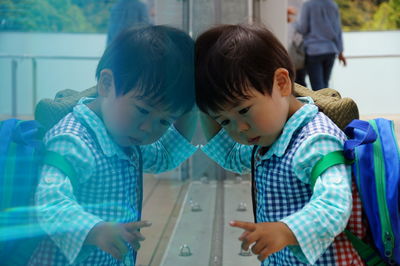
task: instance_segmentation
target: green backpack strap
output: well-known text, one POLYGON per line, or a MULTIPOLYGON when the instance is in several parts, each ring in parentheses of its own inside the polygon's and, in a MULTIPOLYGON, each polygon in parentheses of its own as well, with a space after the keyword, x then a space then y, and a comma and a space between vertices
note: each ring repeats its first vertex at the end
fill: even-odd
POLYGON ((345 228, 344 232, 361 258, 365 261, 368 266, 382 266, 387 265, 376 252, 371 246, 367 244, 351 232, 345 228))
MULTIPOLYGON (((311 174, 310 185, 313 190, 318 177, 322 175, 327 169, 333 166, 340 164, 352 164, 354 161, 349 160, 344 157, 343 151, 334 151, 326 155, 318 161, 312 170, 311 174)), ((364 242, 348 230, 344 230, 345 234, 351 242, 353 246, 356 250, 361 258, 366 262, 368 266, 376 266, 387 265, 376 252, 373 248, 364 242)))
POLYGON ((321 159, 319 160, 312 170, 310 184, 312 189, 314 189, 315 184, 319 176, 329 168, 336 165, 341 164, 350 164, 353 162, 348 160, 344 157, 343 151, 335 151, 326 155, 321 159))
POLYGON ((78 184, 77 175, 74 169, 70 163, 61 155, 55 152, 51 151, 46 151, 44 156, 43 163, 54 167, 60 170, 64 175, 68 176, 73 187, 74 188, 76 188, 78 184))

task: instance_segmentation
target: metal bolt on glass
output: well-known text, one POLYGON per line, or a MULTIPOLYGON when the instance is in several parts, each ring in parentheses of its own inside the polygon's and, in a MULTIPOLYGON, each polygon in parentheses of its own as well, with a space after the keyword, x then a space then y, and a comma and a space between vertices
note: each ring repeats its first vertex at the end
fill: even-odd
POLYGON ((198 203, 191 200, 190 201, 191 211, 193 212, 197 212, 202 211, 202 209, 200 205, 198 203))
POLYGON ((247 211, 247 204, 244 202, 240 202, 237 208, 237 211, 242 212, 247 211))
POLYGON ((240 249, 239 255, 242 256, 252 256, 252 251, 251 253, 250 247, 247 251, 243 249, 242 248, 241 246, 240 249))
POLYGON ((183 244, 180 248, 179 256, 185 256, 183 257, 189 256, 193 255, 192 254, 190 249, 188 245, 187 244, 183 244))
POLYGON ((209 184, 209 181, 208 176, 204 176, 200 178, 200 181, 204 184, 209 184))
POLYGON ((234 184, 235 183, 236 184, 240 184, 242 181, 243 180, 241 176, 237 175, 235 178, 234 184))

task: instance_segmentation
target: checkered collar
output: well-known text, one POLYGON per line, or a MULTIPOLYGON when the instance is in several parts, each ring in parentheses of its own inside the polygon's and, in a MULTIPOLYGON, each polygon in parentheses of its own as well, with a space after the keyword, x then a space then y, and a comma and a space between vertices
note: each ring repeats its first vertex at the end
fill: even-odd
MULTIPOLYGON (((270 147, 266 153, 258 158, 258 160, 268 160, 274 155, 278 157, 282 157, 285 153, 287 148, 294 133, 298 129, 305 125, 315 117, 318 112, 318 107, 314 103, 311 97, 298 97, 297 99, 304 103, 305 103, 302 107, 293 114, 286 123, 281 134, 278 138, 270 147)), ((262 147, 258 147, 257 154, 262 147)))
POLYGON ((128 156, 123 151, 112 139, 108 133, 105 127, 103 122, 86 104, 94 100, 96 98, 84 97, 79 100, 77 105, 73 108, 73 112, 76 117, 81 121, 82 121, 93 131, 96 136, 98 142, 104 154, 109 157, 116 155, 123 159, 128 159, 128 156))

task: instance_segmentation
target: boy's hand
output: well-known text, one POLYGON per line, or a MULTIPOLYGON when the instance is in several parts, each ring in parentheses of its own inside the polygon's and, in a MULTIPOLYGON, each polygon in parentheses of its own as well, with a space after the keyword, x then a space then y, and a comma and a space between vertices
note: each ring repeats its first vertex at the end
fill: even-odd
POLYGON ((230 226, 241 228, 246 231, 238 238, 242 243, 242 247, 244 250, 248 250, 251 244, 255 243, 251 249, 254 254, 258 254, 258 260, 263 261, 270 255, 281 250, 289 245, 297 245, 298 243, 293 233, 285 223, 279 222, 257 223, 246 222, 238 221, 234 221, 230 222, 230 226))
POLYGON ((116 259, 121 261, 128 252, 128 248, 126 243, 129 243, 136 252, 140 248, 140 244, 139 242, 145 239, 142 234, 138 231, 140 228, 152 226, 150 222, 144 221, 138 221, 140 222, 124 223, 119 223, 101 222, 95 225, 89 233, 86 239, 84 244, 93 245, 97 246, 104 251, 112 255, 116 259))

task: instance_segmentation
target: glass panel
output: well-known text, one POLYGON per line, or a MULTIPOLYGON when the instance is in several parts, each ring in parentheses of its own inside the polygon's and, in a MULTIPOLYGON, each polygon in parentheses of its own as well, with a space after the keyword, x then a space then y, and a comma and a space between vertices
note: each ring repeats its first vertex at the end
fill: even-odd
MULTIPOLYGON (((61 101, 54 99, 57 93, 64 90, 64 97, 73 90, 80 92, 96 85, 95 70, 107 44, 107 37, 111 11, 118 0, 2 0, 0 4, 0 121, 12 117, 23 119, 34 119, 34 111, 37 103, 45 99, 55 105, 61 101)), ((239 176, 225 171, 199 151, 173 170, 157 174, 146 174, 144 178, 142 220, 152 221, 152 226, 141 231, 146 239, 141 245, 136 265, 149 265, 260 265, 256 257, 242 251, 237 240, 241 230, 229 228, 227 222, 234 219, 253 221, 250 175, 239 176)), ((347 1, 338 0, 342 15, 343 26, 346 31, 393 30, 380 32, 344 32, 344 39, 349 65, 345 68, 335 64, 331 80, 331 87, 339 89, 342 95, 356 99, 362 115, 388 114, 397 116, 400 112, 397 101, 400 97, 398 88, 393 84, 399 84, 400 54, 400 44, 398 12, 398 1, 393 0, 347 1)), ((194 38, 213 25, 224 23, 245 23, 249 21, 252 1, 244 0, 132 0, 135 4, 135 24, 169 25, 187 32, 194 38)), ((18 237, 23 230, 6 230, 0 225, 0 256, 4 255, 1 242, 6 238, 18 237)), ((206 143, 198 120, 192 143, 197 145, 206 143)), ((83 260, 93 250, 86 246, 78 258, 83 260)), ((0 209, 0 222, 14 208, 0 209)), ((123 8, 115 17, 117 22, 127 10, 123 8)), ((4 203, 4 194, 0 185, 0 201, 4 203)), ((78 226, 85 220, 86 216, 77 218, 78 226)), ((47 112, 50 118, 56 116, 57 112, 47 112)), ((134 168, 124 167, 123 171, 132 172, 134 168)), ((97 161, 96 167, 109 164, 97 161)), ((0 158, 13 158, 0 153, 0 158)), ((119 202, 112 211, 119 210, 119 202)), ((166 70, 179 68, 175 65, 166 70)), ((128 266, 132 261, 125 261, 128 266)), ((127 193, 130 197, 135 193, 127 193)))

